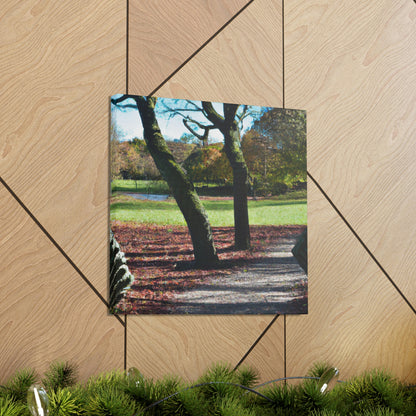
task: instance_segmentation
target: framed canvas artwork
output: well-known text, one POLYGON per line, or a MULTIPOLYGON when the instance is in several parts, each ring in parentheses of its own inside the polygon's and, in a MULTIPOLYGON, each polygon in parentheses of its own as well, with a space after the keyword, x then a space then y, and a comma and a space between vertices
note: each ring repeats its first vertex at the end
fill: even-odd
POLYGON ((110 307, 111 313, 154 314, 291 314, 307 313, 307 230, 306 157, 306 113, 302 110, 225 103, 117 94, 111 97, 110 160, 110 307))

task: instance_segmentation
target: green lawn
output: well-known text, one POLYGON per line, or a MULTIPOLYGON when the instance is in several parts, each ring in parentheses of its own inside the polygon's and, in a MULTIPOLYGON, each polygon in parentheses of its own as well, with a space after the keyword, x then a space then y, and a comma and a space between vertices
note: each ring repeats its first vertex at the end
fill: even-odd
MULTIPOLYGON (((110 220, 119 220, 124 222, 131 221, 146 223, 181 225, 186 225, 182 215, 174 200, 170 200, 161 202, 136 200, 132 198, 124 196, 116 196, 110 208, 110 220)), ((249 211, 249 220, 251 225, 306 225, 307 221, 307 207, 306 200, 268 200, 248 201, 249 211)), ((233 226, 233 200, 203 201, 204 206, 207 210, 211 226, 233 226)))

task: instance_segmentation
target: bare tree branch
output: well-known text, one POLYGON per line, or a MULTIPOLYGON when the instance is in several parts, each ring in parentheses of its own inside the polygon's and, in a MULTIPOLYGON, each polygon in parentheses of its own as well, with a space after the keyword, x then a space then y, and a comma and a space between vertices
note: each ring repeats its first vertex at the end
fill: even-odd
POLYGON ((188 100, 187 101, 188 103, 192 105, 195 109, 195 111, 202 111, 203 109, 196 104, 195 103, 194 101, 188 100))
POLYGON ((185 126, 190 132, 192 134, 197 138, 205 143, 208 139, 209 131, 215 127, 214 125, 206 126, 200 124, 192 120, 186 119, 184 118, 182 121, 185 126), (196 124, 202 129, 204 130, 204 134, 202 135, 198 134, 197 132, 193 130, 191 126, 189 126, 188 121, 194 122, 196 124))
POLYGON ((127 95, 122 95, 122 96, 116 99, 111 99, 111 102, 115 105, 116 105, 121 102, 127 99, 132 98, 131 96, 127 95))
POLYGON ((209 121, 211 121, 215 126, 221 130, 223 128, 224 124, 224 117, 217 113, 213 106, 211 102, 202 101, 202 106, 209 121))
POLYGON ((199 128, 204 130, 208 128, 209 129, 217 128, 212 124, 210 125, 206 125, 189 117, 190 116, 184 116, 183 119, 198 126, 199 128))
MULTIPOLYGON (((126 104, 120 105, 120 103, 121 103, 128 99, 133 99, 137 104, 137 97, 138 99, 139 97, 135 96, 126 95, 122 95, 122 96, 116 99, 112 98, 111 101, 112 104, 120 108, 121 109, 125 109, 129 108, 138 110, 137 105, 131 104, 126 104)), ((140 98, 144 98, 145 97, 141 97, 140 98)))
POLYGON ((118 108, 123 109, 128 109, 126 108, 135 109, 137 110, 137 105, 133 104, 122 104, 124 105, 115 104, 118 108))

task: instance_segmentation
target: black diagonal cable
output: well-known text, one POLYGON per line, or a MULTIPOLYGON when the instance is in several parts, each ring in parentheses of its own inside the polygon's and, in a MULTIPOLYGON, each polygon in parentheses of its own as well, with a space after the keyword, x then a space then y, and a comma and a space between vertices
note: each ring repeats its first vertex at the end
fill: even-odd
POLYGON ((367 246, 340 211, 335 205, 326 193, 319 184, 309 172, 307 172, 308 177, 311 179, 330 204, 353 234, 359 242, 386 277, 403 299, 414 313, 416 314, 416 310, 415 309, 387 272, 374 255, 367 246))
POLYGON ((205 42, 194 52, 180 65, 151 92, 147 95, 152 96, 165 84, 177 73, 192 59, 206 46, 221 32, 237 17, 255 0, 251 0, 244 6, 235 14, 219 29, 205 42))
POLYGON ((275 322, 280 315, 276 314, 272 320, 262 332, 260 335, 252 345, 249 349, 240 360, 234 368, 233 371, 237 370, 240 365, 244 362, 247 357, 252 351, 264 336, 275 322))
POLYGON ((124 369, 126 372, 127 368, 127 314, 125 314, 124 317, 124 369))
POLYGON ((284 366, 284 376, 286 379, 287 375, 287 318, 286 320, 287 316, 285 313, 284 318, 284 354, 283 358, 284 366))
MULTIPOLYGON (((0 181, 18 203, 29 216, 41 230, 50 241, 58 250, 68 262, 104 304, 109 309, 109 304, 84 274, 51 235, 32 213, 22 201, 11 188, 7 184, 1 176, 0 181)), ((114 315, 119 322, 124 326, 125 324, 121 318, 118 315, 114 315)))

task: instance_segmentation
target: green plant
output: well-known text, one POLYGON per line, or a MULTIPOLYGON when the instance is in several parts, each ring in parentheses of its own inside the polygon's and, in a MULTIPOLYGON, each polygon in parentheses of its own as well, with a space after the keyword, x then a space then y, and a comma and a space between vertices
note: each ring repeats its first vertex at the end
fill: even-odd
POLYGON ((321 393, 317 383, 315 380, 307 380, 298 386, 295 403, 297 408, 299 412, 298 414, 309 414, 313 411, 324 410, 329 404, 329 396, 321 393))
MULTIPOLYGON (((197 389, 185 389, 174 396, 168 399, 159 405, 160 407, 160 414, 163 416, 177 415, 178 416, 205 416, 209 414, 210 408, 197 389)), ((155 414, 158 414, 155 407, 155 414)))
POLYGON ((380 370, 372 370, 359 377, 355 377, 346 384, 345 389, 345 395, 349 400, 351 404, 351 409, 358 412, 369 411, 374 409, 383 408, 390 409, 399 413, 405 410, 405 396, 403 388, 400 383, 396 380, 387 372, 380 370))
MULTIPOLYGON (((257 372, 248 367, 235 370, 229 365, 224 363, 211 366, 195 383, 184 383, 180 378, 172 376, 157 380, 145 377, 135 368, 126 373, 118 370, 92 377, 84 383, 68 386, 75 382, 73 367, 66 363, 53 363, 42 379, 49 388, 49 416, 171 416, 293 416, 301 415, 326 416, 414 416, 416 412, 416 389, 401 383, 384 371, 373 370, 336 385, 326 393, 320 393, 318 380, 303 380, 296 384, 286 384, 281 380, 256 388, 257 372), (258 394, 248 389, 255 389, 258 394)), ((30 416, 26 405, 27 389, 37 380, 34 371, 26 369, 17 372, 0 390, 0 416, 30 416)), ((324 363, 317 363, 307 373, 312 377, 320 377, 330 366, 324 363)))
POLYGON ((260 392, 265 396, 271 400, 271 401, 261 398, 259 400, 262 405, 262 407, 271 408, 273 409, 276 415, 282 415, 293 416, 297 415, 296 404, 296 399, 297 389, 291 385, 283 384, 274 384, 276 385, 266 387, 260 392))
POLYGON ((8 381, 5 385, 3 390, 7 395, 11 397, 13 401, 24 403, 26 402, 27 391, 31 385, 35 383, 37 379, 37 375, 33 369, 23 369, 15 373, 8 381))
MULTIPOLYGON (((146 379, 141 375, 136 381, 134 378, 127 378, 121 387, 124 392, 130 396, 133 400, 144 408, 148 407, 160 400, 167 397, 181 389, 181 382, 179 378, 167 376, 161 380, 146 379)), ((153 414, 157 409, 159 412, 159 407, 155 406, 153 410, 149 410, 148 414, 153 414)))
POLYGON ((250 388, 254 387, 255 385, 258 381, 259 377, 258 373, 254 368, 246 366, 242 366, 244 367, 239 368, 237 372, 236 373, 236 381, 237 383, 250 388))
POLYGON ((85 407, 87 415, 92 416, 132 416, 136 414, 140 414, 141 410, 132 399, 125 393, 119 390, 115 387, 110 387, 108 388, 98 388, 89 398, 88 402, 85 407))
POLYGON ((76 399, 69 389, 63 388, 65 389, 52 390, 48 395, 49 400, 49 404, 50 416, 78 416, 80 409, 80 407, 76 399))
POLYGON ((221 416, 255 416, 255 410, 245 407, 241 400, 235 396, 231 398, 224 398, 219 402, 218 409, 218 414, 221 416))
POLYGON ((14 401, 12 397, 8 397, 7 396, 3 397, 0 397, 0 416, 23 416, 26 409, 26 407, 20 403, 14 401))
POLYGON ((236 374, 228 364, 220 363, 209 368, 201 378, 196 382, 203 385, 198 389, 207 401, 215 402, 219 398, 230 397, 234 397, 238 394, 241 394, 241 390, 233 385, 233 384, 238 382, 236 374))
POLYGON ((310 416, 340 416, 340 413, 337 412, 333 410, 323 409, 325 410, 315 410, 310 413, 310 416))
POLYGON ((77 380, 77 369, 75 365, 68 362, 61 362, 59 361, 51 363, 49 370, 47 371, 42 379, 42 383, 47 391, 50 391, 60 389, 71 386, 75 384, 77 380))
POLYGON ((401 413, 396 413, 394 410, 386 408, 380 408, 371 410, 366 410, 363 412, 354 412, 354 416, 403 416, 403 414, 401 413))

